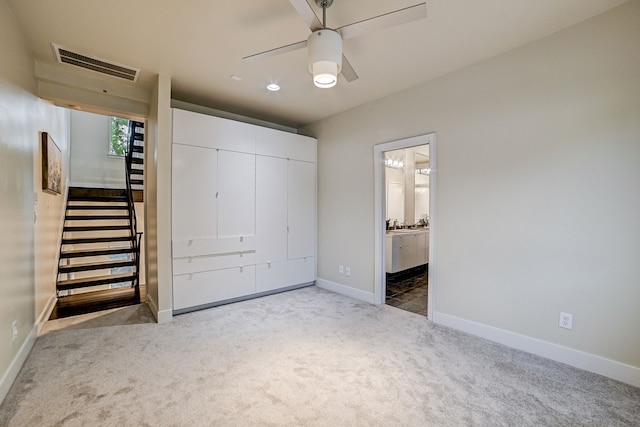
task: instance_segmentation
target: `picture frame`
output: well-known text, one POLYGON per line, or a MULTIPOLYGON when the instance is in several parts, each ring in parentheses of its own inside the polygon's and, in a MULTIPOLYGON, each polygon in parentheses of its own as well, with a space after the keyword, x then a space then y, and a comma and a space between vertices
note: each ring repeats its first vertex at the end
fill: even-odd
POLYGON ((62 168, 61 159, 61 151, 51 136, 46 132, 41 132, 42 158, 42 190, 48 193, 55 194, 61 194, 62 168))

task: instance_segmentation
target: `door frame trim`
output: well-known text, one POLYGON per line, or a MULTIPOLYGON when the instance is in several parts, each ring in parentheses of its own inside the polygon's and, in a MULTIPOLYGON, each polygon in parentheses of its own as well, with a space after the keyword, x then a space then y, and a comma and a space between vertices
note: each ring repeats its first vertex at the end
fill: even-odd
POLYGON ((435 288, 437 284, 436 274, 437 270, 436 265, 437 210, 436 201, 437 159, 436 132, 430 133, 374 145, 374 252, 374 300, 376 304, 385 304, 385 267, 386 253, 385 249, 386 235, 385 161, 384 152, 429 144, 429 159, 431 171, 429 177, 429 221, 430 225, 429 242, 428 295, 427 318, 432 321, 434 309, 435 288))

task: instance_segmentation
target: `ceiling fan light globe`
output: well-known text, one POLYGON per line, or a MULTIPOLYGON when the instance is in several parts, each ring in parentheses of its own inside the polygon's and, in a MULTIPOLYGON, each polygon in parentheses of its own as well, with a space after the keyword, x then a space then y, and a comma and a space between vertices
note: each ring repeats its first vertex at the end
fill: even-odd
POLYGON ((338 67, 336 63, 329 61, 318 61, 312 65, 313 78, 315 86, 322 88, 329 88, 335 86, 337 82, 338 67))
POLYGON ((314 83, 317 87, 324 88, 334 87, 337 82, 337 76, 341 69, 342 65, 342 39, 339 33, 335 31, 327 29, 323 29, 314 32, 309 36, 307 44, 308 50, 308 59, 309 71, 314 75, 314 83))

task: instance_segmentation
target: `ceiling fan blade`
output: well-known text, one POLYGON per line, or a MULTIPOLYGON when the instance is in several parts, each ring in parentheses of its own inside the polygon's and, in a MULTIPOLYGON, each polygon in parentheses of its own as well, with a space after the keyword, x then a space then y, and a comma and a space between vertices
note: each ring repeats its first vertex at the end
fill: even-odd
POLYGON ((260 60, 292 51, 305 48, 307 45, 307 40, 291 44, 273 49, 256 54, 247 56, 243 58, 243 60, 252 61, 260 60))
POLYGON ((342 36, 343 40, 356 37, 364 34, 397 25, 425 18, 427 15, 426 1, 409 7, 361 21, 341 27, 337 29, 342 36))
POLYGON ((306 0, 288 0, 309 28, 313 31, 324 28, 322 24, 317 16, 306 0))
POLYGON ((351 82, 358 79, 359 78, 352 66, 344 55, 342 57, 342 64, 341 73, 345 79, 349 82, 351 82))

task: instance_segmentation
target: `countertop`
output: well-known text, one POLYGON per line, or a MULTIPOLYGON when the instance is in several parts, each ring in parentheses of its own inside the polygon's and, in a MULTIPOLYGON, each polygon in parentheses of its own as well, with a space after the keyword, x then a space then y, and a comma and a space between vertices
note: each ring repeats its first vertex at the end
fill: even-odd
POLYGON ((391 230, 387 230, 386 233, 388 235, 401 235, 414 234, 425 233, 429 232, 429 227, 418 227, 420 228, 401 229, 391 230))

